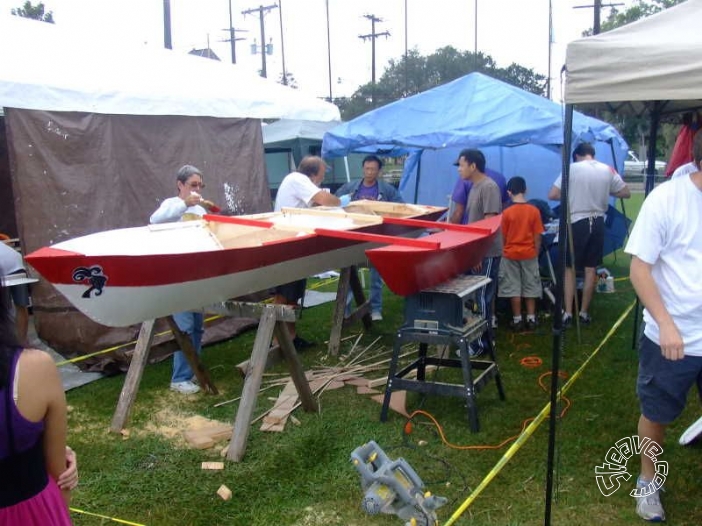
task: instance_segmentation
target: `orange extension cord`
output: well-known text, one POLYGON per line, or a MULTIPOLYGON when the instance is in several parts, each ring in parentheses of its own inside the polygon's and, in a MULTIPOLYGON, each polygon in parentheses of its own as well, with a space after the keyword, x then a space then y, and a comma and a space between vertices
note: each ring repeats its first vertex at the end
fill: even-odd
MULTIPOLYGON (((529 418, 523 421, 521 430, 518 434, 507 438, 500 443, 495 445, 457 445, 448 441, 441 426, 433 415, 423 410, 416 410, 411 413, 404 426, 403 431, 407 437, 413 432, 413 419, 417 416, 422 416, 431 421, 436 428, 443 443, 450 448, 458 450, 496 450, 517 439, 534 418, 529 418)), ((571 401, 566 396, 560 396, 564 402, 564 406, 558 417, 563 418, 571 405, 571 401)), ((544 385, 543 379, 552 375, 551 371, 547 371, 539 376, 538 381, 539 386, 546 392, 549 392, 548 387, 544 385)), ((541 360, 537 357, 524 357, 521 362, 525 367, 534 367, 534 365, 526 365, 523 363, 525 359, 529 358, 533 360, 536 359, 541 360)), ((558 377, 564 379, 568 378, 568 374, 563 371, 559 371, 558 377)))

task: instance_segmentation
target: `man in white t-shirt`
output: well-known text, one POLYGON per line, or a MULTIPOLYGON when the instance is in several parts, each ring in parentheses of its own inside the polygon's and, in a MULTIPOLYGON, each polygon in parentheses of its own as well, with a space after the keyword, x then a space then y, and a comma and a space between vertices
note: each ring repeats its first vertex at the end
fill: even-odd
MULTIPOLYGON (((609 197, 629 198, 631 194, 629 188, 616 171, 608 165, 595 160, 595 149, 590 143, 580 143, 573 152, 573 162, 570 166, 569 193, 568 193, 574 257, 574 263, 570 258, 570 251, 566 250, 567 256, 564 284, 564 306, 563 325, 567 326, 571 324, 575 294, 575 270, 584 270, 584 280, 580 313, 580 323, 587 324, 591 322, 588 310, 593 297, 596 283, 596 267, 602 264, 605 227, 604 220, 609 204, 609 197)), ((560 200, 561 190, 561 176, 558 176, 547 196, 552 200, 560 200)))
MULTIPOLYGON (((348 195, 338 197, 320 187, 324 178, 326 170, 326 163, 318 156, 306 156, 301 160, 296 171, 289 174, 284 178, 278 190, 275 202, 275 211, 279 211, 283 208, 309 208, 315 205, 328 206, 347 206, 352 198, 348 195)), ((274 303, 295 306, 304 295, 307 280, 303 279, 276 287, 274 303)), ((287 326, 295 346, 298 351, 311 346, 313 344, 296 335, 295 323, 289 322, 287 326)))
MULTIPOLYGON (((688 177, 681 177, 656 187, 645 200, 624 251, 632 255, 630 279, 644 307, 644 331, 639 348, 639 370, 637 389, 641 410, 637 433, 641 440, 647 438, 659 445, 663 444, 666 427, 680 415, 684 408, 690 388, 695 385, 702 396, 702 249, 702 135, 698 133, 694 140, 693 155, 697 170, 688 177)), ((661 479, 659 470, 660 464, 641 452, 641 473, 638 481, 637 512, 644 520, 655 521, 666 520, 659 496, 661 479)))

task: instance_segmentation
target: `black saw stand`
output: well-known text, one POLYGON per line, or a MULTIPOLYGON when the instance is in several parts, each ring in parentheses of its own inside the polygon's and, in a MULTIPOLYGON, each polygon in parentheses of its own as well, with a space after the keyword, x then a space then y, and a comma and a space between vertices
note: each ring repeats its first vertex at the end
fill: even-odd
POLYGON ((405 299, 405 322, 396 335, 380 419, 386 421, 392 392, 400 389, 434 395, 462 397, 466 402, 468 419, 471 431, 476 432, 480 429, 475 396, 491 379, 495 379, 500 399, 505 399, 501 378, 496 359, 491 327, 480 312, 476 312, 477 304, 476 297, 479 290, 490 282, 489 278, 482 276, 469 276, 463 275, 433 288, 423 290, 405 299), (441 367, 461 368, 463 377, 463 385, 426 380, 426 365, 441 367), (398 363, 402 347, 409 342, 419 343, 417 360, 398 371, 398 363), (471 358, 469 344, 480 337, 487 330, 489 347, 479 358, 471 358), (448 353, 457 348, 459 357, 427 356, 429 344, 444 347, 448 353))

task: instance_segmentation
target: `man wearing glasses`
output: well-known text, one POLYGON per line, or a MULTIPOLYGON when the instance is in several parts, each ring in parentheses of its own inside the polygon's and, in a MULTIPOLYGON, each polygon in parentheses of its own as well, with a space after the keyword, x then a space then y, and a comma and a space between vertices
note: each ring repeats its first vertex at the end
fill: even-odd
MULTIPOLYGON (((204 187, 201 171, 195 167, 188 164, 179 169, 176 175, 177 196, 165 199, 160 206, 150 217, 150 223, 161 223, 200 218, 207 212, 216 212, 220 210, 212 203, 203 199, 200 193, 204 187)), ((193 372, 183 352, 179 350, 174 354, 172 379, 170 385, 170 389, 181 394, 193 394, 200 391, 199 386, 193 382, 193 372)), ((201 353, 201 344, 204 331, 204 316, 201 312, 183 312, 173 314, 174 320, 180 330, 188 334, 197 353, 201 353)))

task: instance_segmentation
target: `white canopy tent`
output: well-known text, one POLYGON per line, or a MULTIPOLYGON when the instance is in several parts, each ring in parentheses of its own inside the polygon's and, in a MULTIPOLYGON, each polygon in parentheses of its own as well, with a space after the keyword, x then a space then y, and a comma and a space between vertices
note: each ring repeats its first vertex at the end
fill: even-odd
MULTIPOLYGON (((65 27, 8 15, 0 15, 0 107, 5 115, 0 118, 0 210, 0 231, 19 237, 26 252, 70 238, 109 229, 143 225, 164 198, 174 195, 176 170, 186 163, 200 168, 207 183, 206 197, 219 204, 227 214, 264 212, 272 208, 266 176, 260 118, 291 118, 338 122, 340 115, 336 106, 233 65, 155 47, 125 45, 123 41, 89 33, 91 28, 70 33, 65 27)), ((61 352, 86 354, 134 339, 137 329, 105 329, 72 310, 54 289, 41 280, 32 290, 35 323, 40 337, 61 352)))
POLYGON ((702 0, 689 0, 648 17, 605 33, 573 41, 567 46, 566 67, 565 101, 569 104, 587 105, 593 103, 605 104, 612 111, 640 114, 653 109, 653 101, 661 101, 656 111, 660 114, 673 113, 702 107, 702 32, 699 27, 702 17, 702 0))
MULTIPOLYGON (((616 112, 640 115, 649 114, 651 121, 647 171, 646 192, 652 190, 654 179, 655 140, 659 121, 662 115, 687 111, 702 107, 702 36, 698 27, 702 17, 702 0, 689 0, 648 17, 605 33, 574 41, 568 45, 566 55, 565 113, 564 144, 570 144, 574 106, 596 105, 616 112)), ((559 365, 562 342, 562 316, 554 316, 554 338, 552 356, 551 409, 549 427, 549 448, 547 462, 545 524, 550 524, 553 471, 556 439, 555 435, 559 365)), ((563 242, 559 243, 558 284, 555 312, 561 312, 563 301, 563 281, 568 231, 566 214, 562 214, 559 229, 565 234, 563 242)), ((570 153, 564 150, 561 206, 564 210, 568 202, 570 153)), ((635 325, 634 336, 638 333, 635 325)))
POLYGON ((150 46, 135 46, 106 47, 104 41, 64 31, 60 26, 3 14, 0 18, 0 106, 36 110, 69 111, 121 115, 164 115, 226 117, 306 119, 322 121, 340 120, 339 110, 335 105, 241 69, 235 65, 150 46))

